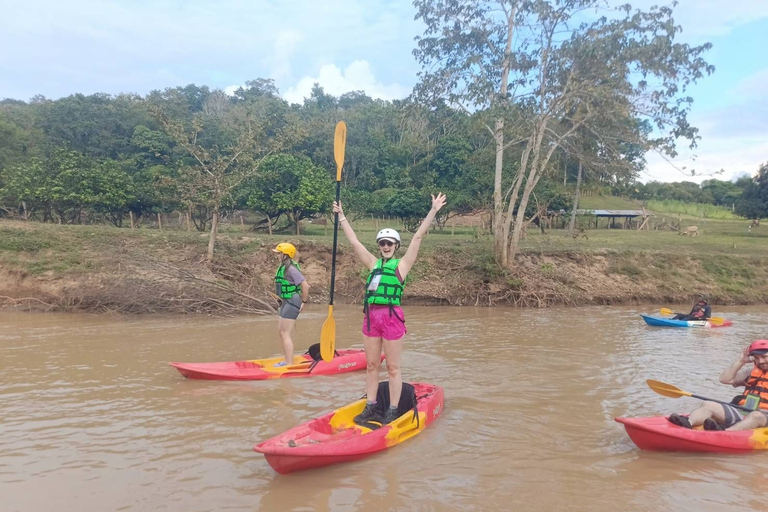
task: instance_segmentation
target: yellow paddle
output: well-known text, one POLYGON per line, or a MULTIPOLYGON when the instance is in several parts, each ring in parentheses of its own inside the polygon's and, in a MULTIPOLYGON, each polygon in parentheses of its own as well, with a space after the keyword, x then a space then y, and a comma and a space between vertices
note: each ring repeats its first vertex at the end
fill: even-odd
MULTIPOLYGON (((706 319, 708 321, 714 324, 723 324, 725 321, 725 319, 721 317, 711 317, 706 319)), ((673 315, 675 314, 671 309, 665 308, 661 308, 659 312, 663 315, 673 315)))
MULTIPOLYGON (((339 223, 338 218, 338 212, 334 217, 334 230, 332 260, 330 292, 329 307, 328 316, 322 327, 320 344, 321 356, 324 361, 328 362, 333 359, 335 351, 335 334, 336 330, 335 321, 333 317, 333 300, 335 281, 335 273, 337 246, 338 228, 339 223)), ((340 201, 340 187, 342 170, 344 161, 346 138, 346 124, 341 120, 336 126, 334 138, 334 156, 337 168, 336 179, 336 201, 340 201)))
POLYGON ((722 401, 704 397, 684 391, 672 385, 658 381, 649 379, 645 382, 652 390, 661 395, 673 398, 679 398, 683 396, 686 396, 706 401, 709 401, 732 406, 733 407, 751 412, 754 410, 741 406, 722 401))

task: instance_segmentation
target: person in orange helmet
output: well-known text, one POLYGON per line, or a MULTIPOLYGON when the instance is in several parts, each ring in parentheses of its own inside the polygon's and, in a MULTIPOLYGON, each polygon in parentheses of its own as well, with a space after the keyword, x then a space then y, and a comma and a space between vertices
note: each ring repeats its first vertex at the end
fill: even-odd
POLYGON ((292 336, 295 322, 308 300, 309 294, 309 285, 302 274, 298 263, 294 260, 296 253, 296 247, 289 243, 280 243, 272 250, 279 255, 280 263, 275 276, 275 294, 280 297, 281 303, 279 309, 278 329, 282 344, 284 356, 284 360, 274 366, 280 367, 292 364, 294 347, 292 336))
POLYGON ((720 376, 720 382, 735 387, 744 387, 744 391, 733 399, 730 403, 751 409, 753 412, 746 412, 729 405, 706 401, 687 417, 676 414, 670 415, 668 419, 671 423, 687 428, 691 428, 701 425, 707 430, 716 431, 721 430, 736 431, 760 428, 768 425, 768 340, 756 340, 743 350, 741 357, 726 369, 720 376))

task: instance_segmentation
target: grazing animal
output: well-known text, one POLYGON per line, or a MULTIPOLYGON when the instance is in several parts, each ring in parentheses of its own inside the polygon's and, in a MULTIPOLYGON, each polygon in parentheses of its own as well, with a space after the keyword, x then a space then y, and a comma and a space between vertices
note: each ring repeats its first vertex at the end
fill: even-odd
POLYGON ((695 236, 699 236, 698 226, 690 226, 680 231, 680 235, 693 237, 695 236))

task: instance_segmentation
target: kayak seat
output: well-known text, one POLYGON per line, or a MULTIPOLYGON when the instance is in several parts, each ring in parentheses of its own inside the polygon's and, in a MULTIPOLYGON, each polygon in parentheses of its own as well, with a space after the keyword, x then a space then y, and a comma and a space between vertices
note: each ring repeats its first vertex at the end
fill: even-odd
MULTIPOLYGON (((320 345, 320 343, 315 343, 309 347, 305 354, 309 354, 313 361, 308 370, 307 373, 311 373, 314 368, 322 359, 320 345)), ((334 350, 334 357, 339 356, 338 351, 334 350)))
MULTIPOLYGON (((419 420, 417 400, 414 386, 403 381, 401 395, 397 409, 397 414, 398 418, 413 409, 414 413, 414 418, 417 423, 417 429, 419 426, 419 420)), ((376 399, 377 416, 382 419, 390 405, 390 400, 389 385, 388 381, 383 381, 379 383, 376 399)), ((369 421, 360 425, 374 430, 383 426, 380 421, 369 421)))

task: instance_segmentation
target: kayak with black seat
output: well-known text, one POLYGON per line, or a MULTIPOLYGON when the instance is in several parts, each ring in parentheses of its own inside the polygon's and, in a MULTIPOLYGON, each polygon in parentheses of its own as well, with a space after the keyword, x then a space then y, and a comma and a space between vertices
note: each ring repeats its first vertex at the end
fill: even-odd
POLYGON ((721 323, 717 323, 704 320, 678 320, 641 314, 640 316, 643 318, 647 325, 659 327, 707 327, 711 328, 731 326, 733 322, 726 320, 721 323))
MULTIPOLYGON (((283 474, 361 459, 401 443, 419 434, 442 413, 444 404, 444 392, 442 387, 424 383, 403 384, 403 390, 398 408, 398 418, 385 426, 373 419, 364 425, 355 424, 354 417, 361 413, 366 403, 364 398, 296 427, 254 446, 254 451, 264 454, 268 463, 278 473, 283 474)), ((383 387, 388 387, 388 382, 381 382, 377 396, 380 418, 390 403, 382 395, 383 387)))
POLYGON ((295 356, 292 364, 284 366, 274 366, 284 360, 283 356, 263 359, 225 362, 205 363, 188 363, 172 362, 168 364, 175 367, 185 378, 203 380, 263 380, 279 378, 307 377, 321 375, 332 375, 366 369, 366 358, 364 349, 343 349, 335 352, 334 359, 326 362, 319 358, 315 360, 309 353, 295 356))
POLYGON ((738 431, 709 431, 697 428, 690 429, 673 424, 663 416, 627 418, 615 418, 616 422, 623 424, 631 440, 642 450, 723 453, 741 454, 755 451, 768 449, 768 428, 738 431))

